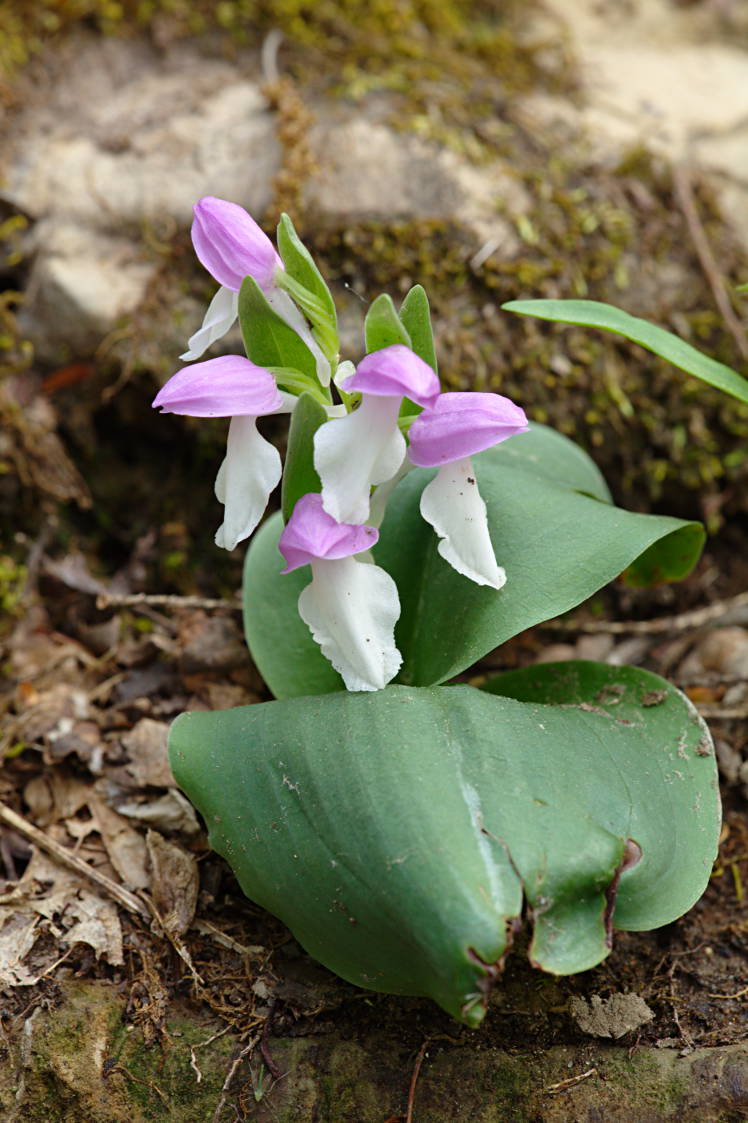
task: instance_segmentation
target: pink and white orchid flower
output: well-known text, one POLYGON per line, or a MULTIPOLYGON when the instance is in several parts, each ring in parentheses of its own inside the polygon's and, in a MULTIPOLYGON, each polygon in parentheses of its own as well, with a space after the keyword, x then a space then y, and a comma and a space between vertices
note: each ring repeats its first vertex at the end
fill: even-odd
POLYGON ((470 456, 529 429, 524 411, 509 399, 498 394, 471 392, 453 392, 443 394, 413 421, 409 431, 408 459, 419 467, 439 467, 437 475, 423 490, 420 506, 422 517, 432 525, 439 538, 438 552, 455 570, 478 584, 500 589, 506 581, 506 573, 497 563, 489 532, 486 506, 479 492, 470 456))
POLYGON ((215 485, 216 496, 224 506, 224 519, 215 536, 216 545, 229 550, 250 536, 264 513, 270 494, 280 480, 282 472, 281 458, 276 448, 260 435, 255 425, 259 416, 292 411, 296 398, 280 391, 269 372, 241 356, 223 356, 181 369, 170 378, 154 399, 153 406, 165 412, 197 417, 231 417, 226 455, 219 469, 215 485))
POLYGON ((394 628, 401 611, 396 584, 384 570, 373 564, 357 560, 355 555, 365 554, 378 540, 378 530, 368 526, 337 523, 323 508, 320 494, 307 494, 298 501, 279 541, 279 549, 287 563, 284 574, 307 564, 311 564, 312 582, 300 594, 298 604, 299 613, 326 657, 340 674, 349 691, 374 691, 382 688, 398 673, 402 660, 394 639, 394 628))
POLYGON ((180 356, 185 362, 200 358, 208 348, 230 330, 238 317, 238 295, 245 276, 252 276, 259 285, 272 308, 299 336, 315 357, 319 382, 325 387, 330 382, 330 365, 317 344, 306 320, 293 301, 277 282, 283 272, 283 264, 271 241, 249 214, 237 204, 211 196, 205 196, 195 205, 191 236, 198 259, 220 285, 208 308, 202 325, 188 340, 188 350, 180 356))
POLYGON ((322 501, 325 511, 340 523, 363 524, 369 516, 371 487, 392 479, 405 459, 406 443, 398 425, 399 412, 404 396, 424 407, 432 404, 439 395, 439 380, 433 369, 405 345, 395 344, 369 354, 358 365, 354 374, 341 381, 340 388, 347 394, 360 393, 362 397, 359 407, 344 417, 328 421, 317 430, 314 439, 314 464, 322 484, 322 501))

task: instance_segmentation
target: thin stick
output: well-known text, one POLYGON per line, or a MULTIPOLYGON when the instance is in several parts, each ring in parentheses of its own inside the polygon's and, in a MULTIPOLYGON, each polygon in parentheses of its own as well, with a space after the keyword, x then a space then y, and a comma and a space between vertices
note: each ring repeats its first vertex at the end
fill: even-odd
POLYGON ((405 1123, 412 1123, 413 1118, 414 1102, 416 1086, 426 1051, 430 1042, 430 1038, 425 1038, 417 1055, 412 1074, 410 1083, 407 1103, 405 1123))
POLYGON ((242 1048, 232 1063, 223 1084, 220 1097, 212 1117, 211 1123, 219 1123, 220 1118, 223 1108, 227 1102, 230 1086, 234 1076, 241 1063, 248 1054, 250 1054, 260 1039, 260 1035, 258 1034, 250 1040, 248 1044, 242 1048))
POLYGON ((748 986, 736 992, 731 994, 708 993, 708 997, 717 998, 715 999, 732 1000, 744 997, 748 994, 748 986))
POLYGON ((126 595, 118 595, 102 593, 97 596, 96 605, 97 609, 105 609, 111 607, 131 607, 160 606, 178 609, 183 608, 226 609, 233 611, 241 611, 241 605, 238 599, 233 601, 217 598, 204 598, 196 596, 184 596, 165 594, 149 594, 141 593, 126 595))
POLYGON ((270 1029, 276 1006, 276 1000, 274 999, 270 1002, 269 1011, 263 1023, 260 1045, 260 1050, 263 1060, 273 1079, 276 1081, 282 1078, 283 1074, 273 1058, 269 1048, 268 1039, 270 1029))
POLYGON ((695 250, 703 271, 712 291, 717 307, 733 337, 742 357, 748 360, 748 339, 742 326, 733 309, 726 287, 699 216, 693 193, 691 178, 685 167, 674 167, 674 184, 676 197, 684 215, 695 250))
POLYGON ((748 591, 725 600, 697 609, 687 611, 676 615, 643 621, 574 621, 552 620, 541 624, 543 628, 572 634, 581 632, 595 634, 657 634, 702 627, 719 619, 736 609, 748 607, 748 591))
POLYGON ((597 1069, 594 1067, 581 1074, 558 1082, 550 1085, 543 1089, 544 1094, 555 1095, 570 1088, 597 1073, 597 1069))
POLYGON ((130 912, 138 915, 145 920, 152 919, 145 905, 137 896, 102 873, 35 827, 11 809, 0 803, 0 821, 18 832, 61 863, 94 883, 99 888, 130 912))
POLYGON ((202 919, 195 919, 191 925, 192 929, 209 938, 224 948, 231 950, 242 956, 264 956, 268 954, 268 949, 259 945, 244 945, 220 929, 209 921, 202 919))

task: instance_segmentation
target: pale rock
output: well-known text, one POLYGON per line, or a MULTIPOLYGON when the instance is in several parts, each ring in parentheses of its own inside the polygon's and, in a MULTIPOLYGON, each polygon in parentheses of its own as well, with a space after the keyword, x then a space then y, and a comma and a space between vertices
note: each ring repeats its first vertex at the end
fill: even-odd
POLYGON ((192 206, 203 194, 214 194, 237 202, 258 216, 266 210, 281 156, 273 119, 258 83, 247 78, 239 64, 208 56, 195 42, 181 44, 164 55, 140 40, 109 40, 78 34, 48 62, 52 83, 28 94, 4 156, 4 174, 0 197, 36 222, 27 242, 35 257, 20 325, 41 359, 55 363, 92 352, 107 333, 142 304, 156 269, 155 255, 145 258, 148 230, 165 239, 191 222, 192 206))
POLYGON ((323 116, 311 132, 310 143, 318 168, 306 186, 305 201, 314 212, 328 221, 359 221, 369 219, 449 219, 463 224, 475 233, 477 250, 481 242, 491 241, 495 250, 509 257, 520 246, 512 219, 528 210, 530 200, 521 184, 505 165, 498 163, 478 167, 463 156, 360 115, 351 118, 323 116))
POLYGON ((617 993, 604 999, 594 994, 589 1001, 582 997, 572 997, 568 1003, 571 1016, 583 1033, 596 1037, 617 1039, 634 1030, 653 1019, 654 1014, 645 1001, 636 994, 626 993, 617 993))
POLYGON ((581 660, 606 661, 614 646, 614 640, 612 636, 606 633, 584 635, 577 639, 575 657, 581 660))
POLYGON ((554 643, 542 648, 535 659, 535 663, 539 664, 566 661, 576 658, 577 656, 576 648, 572 644, 564 643, 554 643))
POLYGON ((142 301, 155 271, 155 265, 139 260, 133 241, 48 218, 37 229, 37 241, 44 249, 38 253, 30 275, 27 297, 19 316, 20 327, 34 343, 37 355, 44 360, 62 362, 71 357, 90 353, 119 319, 133 312, 142 301))
POLYGON ((716 172, 722 208, 745 241, 748 237, 748 52, 715 33, 715 20, 704 4, 675 9, 671 0, 633 0, 629 3, 610 5, 594 0, 549 0, 550 8, 567 27, 580 72, 584 101, 579 109, 567 100, 533 92, 521 100, 520 112, 546 129, 563 128, 584 139, 598 159, 614 164, 626 150, 643 143, 651 150, 667 158, 716 172))
POLYGON ((685 679, 695 679, 704 674, 716 674, 729 677, 744 678, 748 677, 748 629, 730 626, 712 629, 701 637, 680 666, 679 671, 680 676, 685 679))
POLYGON ((140 227, 145 220, 167 219, 184 226, 190 221, 193 203, 203 194, 216 194, 233 200, 260 214, 270 202, 271 180, 279 166, 280 152, 270 111, 257 83, 244 77, 238 66, 205 56, 196 46, 185 44, 163 56, 138 41, 92 42, 83 37, 76 41, 75 65, 64 71, 41 105, 33 101, 19 121, 5 176, 3 196, 33 218, 75 219, 92 228, 113 231, 130 222, 140 227))

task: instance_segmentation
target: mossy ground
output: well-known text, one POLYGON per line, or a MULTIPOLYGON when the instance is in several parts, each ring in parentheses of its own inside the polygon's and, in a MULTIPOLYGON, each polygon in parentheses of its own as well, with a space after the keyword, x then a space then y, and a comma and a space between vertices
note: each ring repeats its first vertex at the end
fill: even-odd
MULTIPOLYGON (((128 1023, 124 998, 107 985, 70 980, 57 989, 56 1000, 37 1010, 25 1032, 26 1046, 6 1047, 0 1078, 0 1103, 9 1121, 35 1123, 192 1123, 243 1119, 266 1123, 382 1123, 386 1119, 402 1119, 415 1055, 383 1026, 361 1042, 341 1040, 330 1024, 313 1037, 273 1038, 272 1059, 283 1076, 274 1083, 260 1057, 232 1034, 214 1035, 221 1030, 187 1005, 166 1020, 161 1041, 149 1043, 141 1030, 128 1023)), ((742 1046, 682 1056, 673 1048, 647 1052, 600 1042, 557 1046, 544 1052, 511 1051, 484 1042, 478 1047, 438 1033, 418 1052, 423 1062, 413 1098, 414 1118, 436 1123, 516 1123, 601 1118, 619 1123, 634 1119, 656 1123, 672 1120, 712 1121, 742 1118, 740 1087, 748 1072, 748 1055, 742 1046)))

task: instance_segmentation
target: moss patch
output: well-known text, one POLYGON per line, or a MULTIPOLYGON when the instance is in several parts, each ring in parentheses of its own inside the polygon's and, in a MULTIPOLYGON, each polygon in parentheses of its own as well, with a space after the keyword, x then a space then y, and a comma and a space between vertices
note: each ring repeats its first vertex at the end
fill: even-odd
POLYGON ((10 76, 40 51, 46 42, 83 20, 105 34, 155 33, 160 41, 223 31, 231 44, 255 43, 270 30, 281 30, 291 46, 289 63, 293 76, 330 83, 349 96, 360 96, 375 88, 413 92, 414 83, 439 82, 446 71, 458 70, 466 81, 477 78, 483 69, 501 73, 503 85, 516 91, 539 83, 554 90, 569 88, 568 73, 560 35, 529 41, 517 31, 526 24, 528 5, 522 0, 233 0, 214 4, 204 0, 44 0, 30 5, 4 5, 5 34, 0 52, 0 70, 10 76))
MULTIPOLYGON (((515 165, 532 203, 516 227, 524 247, 514 258, 495 253, 476 270, 470 264, 476 240, 457 224, 440 222, 370 223, 342 230, 318 231, 311 240, 329 279, 348 284, 368 301, 384 288, 401 297, 415 280, 425 284, 433 307, 443 382, 453 389, 496 390, 520 401, 533 419, 551 424, 580 443, 595 457, 622 504, 641 510, 658 509, 704 519, 716 531, 727 512, 745 512, 748 474, 748 407, 687 376, 643 350, 607 334, 517 318, 499 311, 502 302, 522 297, 582 297, 608 301, 668 327, 717 359, 739 368, 740 356, 715 307, 675 199, 668 165, 637 148, 613 172, 537 145, 533 155, 527 135, 515 128, 515 165)), ((697 188, 700 213, 728 283, 741 278, 742 250, 722 221, 709 187, 702 181, 697 188)))

